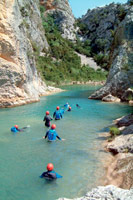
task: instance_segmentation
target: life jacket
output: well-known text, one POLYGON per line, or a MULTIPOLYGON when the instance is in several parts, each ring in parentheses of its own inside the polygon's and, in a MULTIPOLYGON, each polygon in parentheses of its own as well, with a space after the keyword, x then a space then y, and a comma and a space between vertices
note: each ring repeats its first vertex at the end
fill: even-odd
POLYGON ((50 129, 48 133, 48 140, 51 141, 55 141, 56 139, 57 134, 55 130, 51 129, 50 129))
POLYGON ((60 113, 63 114, 64 114, 65 110, 64 112, 64 109, 60 109, 60 113))
POLYGON ((62 116, 60 111, 58 110, 59 111, 55 111, 55 119, 61 119, 62 116))
POLYGON ((43 172, 41 176, 39 177, 41 178, 45 178, 47 180, 53 180, 58 178, 62 178, 62 176, 58 174, 54 171, 46 171, 48 172, 43 172))
POLYGON ((20 132, 15 128, 17 127, 13 127, 10 129, 12 130, 10 131, 15 133, 20 132))
POLYGON ((65 104, 64 106, 67 110, 69 108, 69 104, 65 104))

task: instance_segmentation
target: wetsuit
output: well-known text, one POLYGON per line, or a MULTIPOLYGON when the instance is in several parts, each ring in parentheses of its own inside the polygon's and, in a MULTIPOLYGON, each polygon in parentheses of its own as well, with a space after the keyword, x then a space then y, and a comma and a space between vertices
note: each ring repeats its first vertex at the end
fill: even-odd
POLYGON ((45 120, 45 126, 50 127, 50 121, 53 119, 48 115, 46 115, 43 120, 44 122, 45 120))
MULTIPOLYGON (((12 127, 11 130, 11 132, 17 133, 18 132, 23 132, 24 130, 23 129, 19 129, 15 127, 12 127)), ((25 126, 24 128, 26 128, 25 126)))
POLYGON ((64 106, 66 109, 66 111, 69 107, 69 104, 66 103, 64 106))
POLYGON ((12 127, 11 129, 11 133, 12 132, 16 133, 20 131, 20 130, 15 127, 12 127))
POLYGON ((53 180, 58 178, 62 178, 62 176, 58 174, 54 171, 45 171, 47 172, 43 172, 41 176, 40 177, 40 178, 44 178, 48 180, 53 180))
POLYGON ((62 112, 61 114, 60 110, 56 110, 53 115, 53 118, 55 118, 55 120, 60 120, 62 117, 62 112))
POLYGON ((80 108, 79 104, 76 104, 77 107, 80 108))
POLYGON ((45 139, 48 137, 48 140, 51 141, 55 141, 56 140, 56 136, 60 141, 61 139, 58 135, 56 131, 54 129, 50 129, 50 130, 46 132, 45 139))

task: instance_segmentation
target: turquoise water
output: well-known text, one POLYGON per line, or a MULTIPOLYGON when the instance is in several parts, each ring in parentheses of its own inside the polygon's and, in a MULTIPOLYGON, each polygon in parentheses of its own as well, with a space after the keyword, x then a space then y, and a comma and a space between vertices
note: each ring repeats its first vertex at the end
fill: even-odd
POLYGON ((101 135, 100 134, 107 125, 111 123, 113 119, 117 118, 130 112, 131 108, 125 104, 104 103, 100 101, 86 99, 97 87, 83 86, 68 86, 63 88, 69 90, 58 94, 45 97, 42 97, 40 102, 19 107, 4 109, 0 109, 0 129, 1 127, 0 136, 0 200, 54 200, 60 197, 68 197, 66 198, 80 197, 93 187, 97 186, 99 178, 104 174, 104 170, 101 161, 106 154, 102 151, 101 143, 103 142, 101 135), (62 120, 54 122, 57 126, 57 131, 60 137, 65 138, 65 141, 59 141, 51 143, 41 139, 44 136, 47 129, 45 128, 42 120, 46 110, 49 110, 52 115, 57 105, 63 105, 68 101, 74 111, 65 113, 64 117, 62 120), (39 178, 42 172, 46 171, 46 166, 51 161, 55 167, 55 171, 63 176, 63 178, 49 183, 44 180, 39 178), (28 125, 32 126, 25 131, 25 132, 17 134, 10 133, 10 128, 17 123, 20 128, 28 125), (80 105, 81 109, 75 107, 76 102, 80 105))

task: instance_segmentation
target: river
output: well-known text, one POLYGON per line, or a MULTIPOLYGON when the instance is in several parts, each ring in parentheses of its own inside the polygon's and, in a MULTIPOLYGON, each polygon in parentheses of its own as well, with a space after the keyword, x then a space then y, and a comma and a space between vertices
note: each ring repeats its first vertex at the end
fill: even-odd
POLYGON ((132 110, 127 104, 113 103, 106 103, 95 100, 88 100, 88 96, 99 87, 96 86, 79 85, 81 86, 74 85, 76 86, 62 86, 66 91, 41 98, 40 102, 13 108, 0 109, 0 178, 0 200, 54 200, 60 197, 66 197, 68 198, 79 197, 83 195, 92 188, 98 185, 100 177, 104 174, 104 171, 101 160, 107 155, 102 149, 101 143, 103 142, 102 138, 100 134, 106 126, 112 122, 112 120, 128 113, 132 110), (63 119, 52 123, 56 123, 58 135, 62 138, 67 139, 64 141, 59 141, 51 143, 41 139, 44 136, 47 129, 44 127, 43 118, 46 110, 49 110, 52 115, 57 105, 61 106, 65 104, 68 101, 72 108, 72 112, 66 112, 63 119), (53 182, 47 182, 43 179, 39 178, 42 172, 46 171, 46 166, 51 161, 55 167, 55 171, 64 177, 53 182), (14 134, 9 130, 14 124, 18 124, 20 128, 30 124, 30 128, 27 128, 26 131, 18 134, 14 134), (76 106, 76 102, 82 107, 78 109, 76 106))

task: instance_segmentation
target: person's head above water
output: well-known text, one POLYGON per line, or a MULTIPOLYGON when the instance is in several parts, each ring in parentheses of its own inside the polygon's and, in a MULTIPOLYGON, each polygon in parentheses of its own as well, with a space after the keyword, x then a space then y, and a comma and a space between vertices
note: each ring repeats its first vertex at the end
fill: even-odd
POLYGON ((49 115, 49 111, 46 111, 46 115, 49 115))
POLYGON ((71 110, 71 107, 68 108, 71 110))
POLYGON ((51 126, 51 129, 55 129, 56 127, 55 123, 54 125, 53 123, 51 126))
POLYGON ((18 129, 18 125, 14 125, 15 128, 18 129))
POLYGON ((58 106, 55 108, 58 110, 61 108, 58 106))
POLYGON ((52 163, 48 163, 47 165, 47 169, 48 171, 52 171, 54 168, 53 164, 52 163))

